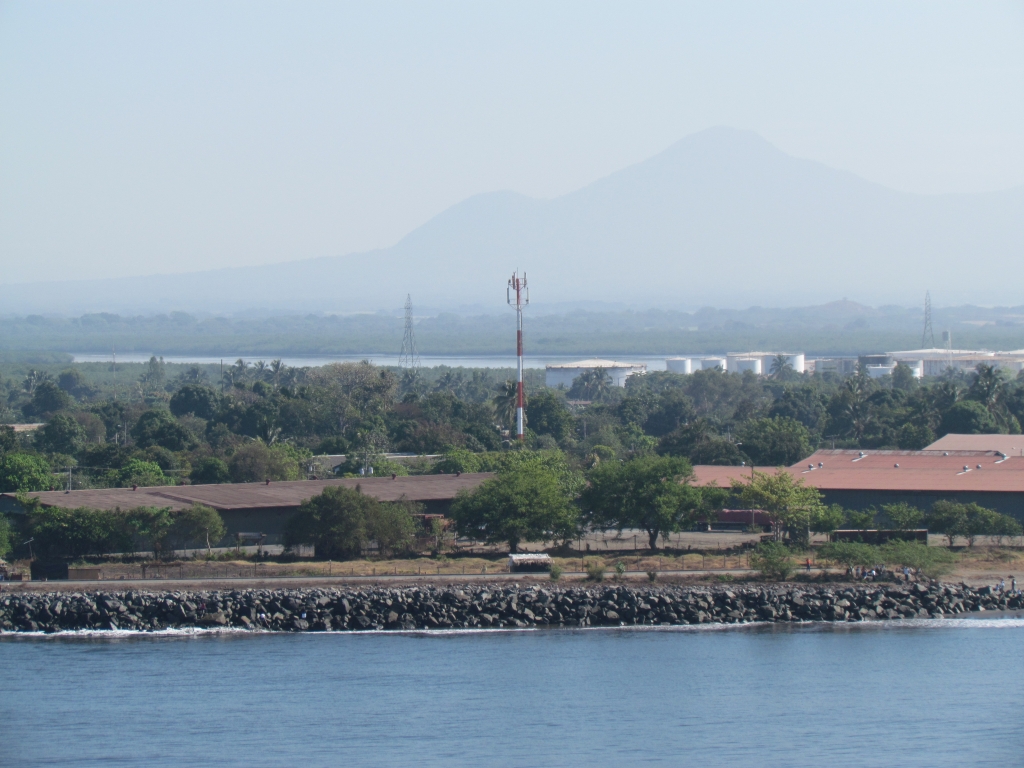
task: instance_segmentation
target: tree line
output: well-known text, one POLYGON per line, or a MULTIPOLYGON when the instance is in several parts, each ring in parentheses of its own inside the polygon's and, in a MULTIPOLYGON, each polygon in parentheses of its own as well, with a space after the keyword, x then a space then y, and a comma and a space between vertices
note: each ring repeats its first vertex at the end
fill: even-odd
MULTIPOLYGON (((0 427, 0 491, 74 487, 121 487, 184 483, 256 482, 321 476, 329 470, 313 461, 314 455, 345 454, 342 474, 447 471, 456 463, 465 471, 489 465, 511 449, 516 390, 501 371, 447 369, 388 369, 361 362, 295 369, 274 361, 249 365, 240 360, 217 376, 196 365, 171 379, 162 360, 154 357, 128 389, 98 389, 77 367, 54 376, 30 370, 20 383, 0 377, 6 421, 41 421, 45 426, 31 434, 0 427), (386 452, 446 455, 448 463, 408 468, 384 458, 386 452)), ((602 462, 657 455, 702 464, 791 465, 820 447, 919 449, 945 433, 1019 432, 1024 413, 1024 380, 983 364, 973 373, 956 372, 921 383, 903 366, 882 380, 859 373, 843 379, 830 374, 800 374, 779 365, 768 378, 706 369, 687 376, 661 371, 628 378, 626 387, 614 387, 600 369, 579 378, 569 390, 545 388, 537 383, 538 371, 527 389, 527 448, 562 452, 571 466, 583 472, 602 462)))

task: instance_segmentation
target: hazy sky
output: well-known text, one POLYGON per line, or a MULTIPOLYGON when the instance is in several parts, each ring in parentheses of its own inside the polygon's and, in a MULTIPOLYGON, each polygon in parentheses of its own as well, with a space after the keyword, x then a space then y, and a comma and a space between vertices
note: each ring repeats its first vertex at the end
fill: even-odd
POLYGON ((432 216, 473 193, 507 188, 542 198, 562 194, 660 151, 687 134, 718 124, 756 130, 785 151, 839 167, 901 190, 931 193, 994 190, 1024 183, 1024 2, 690 3, 474 3, 44 2, 0 2, 0 283, 180 271, 293 260, 389 245, 432 216))

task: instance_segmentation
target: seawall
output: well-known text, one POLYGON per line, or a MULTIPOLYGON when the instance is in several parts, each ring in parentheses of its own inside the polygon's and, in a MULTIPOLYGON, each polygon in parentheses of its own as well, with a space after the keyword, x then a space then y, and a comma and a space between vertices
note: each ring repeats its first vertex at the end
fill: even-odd
POLYGON ((1024 594, 946 584, 862 585, 835 588, 788 584, 735 587, 714 587, 598 585, 583 587, 495 585, 414 586, 355 589, 324 588, 154 592, 137 590, 117 592, 12 594, 0 595, 0 632, 53 632, 75 630, 130 630, 151 631, 193 627, 288 631, 363 630, 423 630, 457 628, 498 628, 614 626, 807 621, 855 622, 916 618, 940 618, 966 612, 1024 609, 1024 594))

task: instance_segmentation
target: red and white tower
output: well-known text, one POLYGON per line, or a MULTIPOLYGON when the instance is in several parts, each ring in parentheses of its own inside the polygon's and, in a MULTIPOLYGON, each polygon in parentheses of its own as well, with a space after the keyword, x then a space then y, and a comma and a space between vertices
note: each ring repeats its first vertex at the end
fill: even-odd
POLYGON ((529 304, 529 296, 526 272, 520 278, 516 270, 508 282, 507 293, 507 303, 515 308, 517 313, 517 391, 516 428, 517 436, 520 441, 525 441, 524 416, 523 351, 523 308, 529 304))

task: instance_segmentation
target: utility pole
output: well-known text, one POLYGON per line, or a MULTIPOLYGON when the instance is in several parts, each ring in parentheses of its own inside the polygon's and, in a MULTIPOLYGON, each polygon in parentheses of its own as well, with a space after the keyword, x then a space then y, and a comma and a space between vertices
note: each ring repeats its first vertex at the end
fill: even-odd
POLYGON ((529 304, 529 296, 526 272, 520 278, 517 270, 508 281, 507 294, 507 303, 515 308, 517 315, 517 363, 518 367, 517 390, 516 424, 517 436, 520 442, 525 442, 524 415, 523 351, 523 323, 522 316, 523 308, 529 304))

